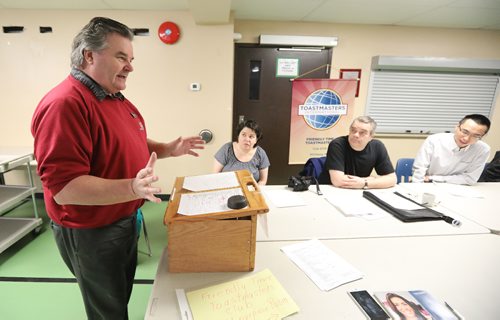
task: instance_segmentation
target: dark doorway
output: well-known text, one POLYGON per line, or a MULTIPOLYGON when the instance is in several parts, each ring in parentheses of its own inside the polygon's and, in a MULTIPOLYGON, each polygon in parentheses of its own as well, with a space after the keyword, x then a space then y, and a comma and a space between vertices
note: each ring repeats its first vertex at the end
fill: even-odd
POLYGON ((292 84, 291 78, 277 76, 277 59, 298 59, 299 71, 300 78, 329 78, 332 49, 326 49, 313 50, 307 49, 293 49, 244 44, 235 44, 235 51, 233 122, 233 140, 236 139, 235 126, 244 119, 252 119, 258 122, 263 131, 263 139, 260 144, 269 156, 271 164, 269 171, 268 184, 287 184, 289 175, 295 175, 302 169, 303 165, 288 165, 289 151, 292 84))

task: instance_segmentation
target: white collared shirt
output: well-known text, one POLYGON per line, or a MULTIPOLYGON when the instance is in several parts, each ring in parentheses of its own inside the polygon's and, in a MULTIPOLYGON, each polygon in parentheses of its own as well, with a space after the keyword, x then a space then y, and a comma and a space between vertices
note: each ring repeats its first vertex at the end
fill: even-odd
POLYGON ((489 157, 490 147, 485 143, 480 141, 463 148, 459 148, 455 142, 453 133, 438 133, 428 137, 423 144, 418 152, 413 165, 413 182, 423 182, 426 175, 430 177, 433 181, 470 185, 476 183, 480 176, 484 168, 485 163, 489 157))

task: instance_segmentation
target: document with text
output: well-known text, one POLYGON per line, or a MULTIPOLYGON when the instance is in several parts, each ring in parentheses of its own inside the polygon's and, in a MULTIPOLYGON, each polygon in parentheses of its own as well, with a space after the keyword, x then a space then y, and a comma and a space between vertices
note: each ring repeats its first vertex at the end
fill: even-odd
POLYGON ((178 212, 180 214, 193 216, 196 215, 223 212, 232 210, 227 205, 228 198, 235 195, 243 195, 241 188, 235 188, 231 189, 228 189, 195 193, 182 194, 179 205, 178 212))
POLYGON ((363 274, 351 265, 341 257, 336 254, 317 239, 311 240, 290 245, 281 248, 282 251, 323 291, 328 291, 343 284, 363 278, 363 274))

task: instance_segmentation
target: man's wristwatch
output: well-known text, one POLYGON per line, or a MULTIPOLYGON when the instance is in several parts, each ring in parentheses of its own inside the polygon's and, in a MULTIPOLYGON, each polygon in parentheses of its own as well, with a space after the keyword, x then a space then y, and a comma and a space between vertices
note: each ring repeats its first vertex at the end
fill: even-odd
POLYGON ((363 188, 364 190, 368 189, 368 179, 366 179, 364 180, 364 184, 363 188))

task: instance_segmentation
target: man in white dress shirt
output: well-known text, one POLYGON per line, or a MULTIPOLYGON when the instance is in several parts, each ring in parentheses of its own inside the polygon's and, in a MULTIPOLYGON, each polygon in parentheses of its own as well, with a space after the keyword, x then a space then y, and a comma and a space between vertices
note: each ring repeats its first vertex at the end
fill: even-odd
POLYGON ((473 184, 477 182, 483 170, 490 153, 490 147, 480 139, 488 132, 490 125, 490 120, 485 116, 478 114, 472 114, 464 117, 455 128, 455 133, 440 133, 429 136, 422 145, 414 161, 412 182, 444 182, 456 184, 469 185, 473 184))

